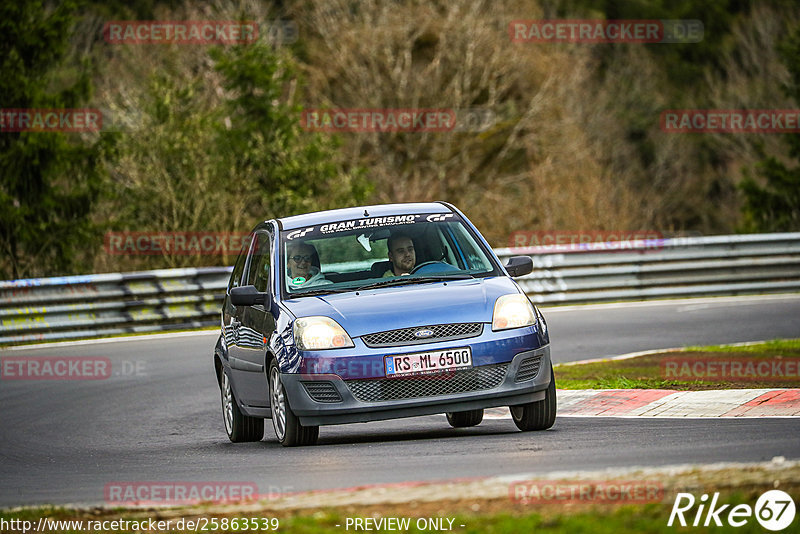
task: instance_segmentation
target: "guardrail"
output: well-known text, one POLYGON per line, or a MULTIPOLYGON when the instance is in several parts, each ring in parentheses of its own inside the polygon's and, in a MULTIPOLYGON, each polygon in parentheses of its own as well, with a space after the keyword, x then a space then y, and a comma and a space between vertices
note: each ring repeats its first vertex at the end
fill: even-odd
POLYGON ((500 249, 494 250, 503 261, 513 255, 530 255, 534 262, 534 272, 517 280, 534 303, 549 304, 633 300, 673 297, 727 295, 800 291, 800 233, 777 233, 724 236, 695 237, 649 240, 633 245, 607 243, 604 251, 594 251, 587 249, 561 253, 536 253, 546 248, 526 249, 500 249))
MULTIPOLYGON (((530 255, 534 262, 534 272, 517 280, 533 301, 539 304, 580 303, 692 296, 725 295, 800 291, 800 233, 782 233, 662 239, 639 242, 607 243, 602 251, 593 246, 556 253, 543 247, 524 249, 499 249, 495 251, 503 261, 513 255, 530 255)), ((212 326, 219 320, 219 305, 231 271, 231 267, 209 267, 6 281, 0 282, 0 344, 9 344, 212 326)))
POLYGON ((159 270, 118 274, 103 274, 19 280, 0 282, 0 344, 55 340, 211 326, 219 320, 220 302, 230 275, 231 267, 209 267, 159 270))

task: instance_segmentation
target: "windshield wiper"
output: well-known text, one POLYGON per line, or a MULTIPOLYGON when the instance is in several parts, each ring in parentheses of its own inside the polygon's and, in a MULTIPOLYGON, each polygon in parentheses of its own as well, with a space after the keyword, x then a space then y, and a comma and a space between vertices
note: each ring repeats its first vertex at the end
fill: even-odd
POLYGON ((358 291, 383 287, 421 283, 455 280, 462 280, 474 278, 472 275, 466 274, 455 274, 451 275, 443 275, 416 277, 414 276, 404 276, 370 284, 365 285, 357 288, 358 291))
POLYGON ((291 298, 307 296, 316 296, 328 294, 349 292, 356 290, 352 288, 338 288, 324 289, 320 288, 305 292, 300 292, 290 293, 291 298))

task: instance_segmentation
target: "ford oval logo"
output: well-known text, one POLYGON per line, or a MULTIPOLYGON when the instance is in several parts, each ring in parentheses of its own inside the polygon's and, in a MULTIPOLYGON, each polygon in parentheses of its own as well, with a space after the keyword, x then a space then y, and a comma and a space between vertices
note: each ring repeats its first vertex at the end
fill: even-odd
POLYGON ((426 338, 431 337, 434 333, 432 330, 428 329, 421 329, 414 332, 414 336, 418 338, 426 338))

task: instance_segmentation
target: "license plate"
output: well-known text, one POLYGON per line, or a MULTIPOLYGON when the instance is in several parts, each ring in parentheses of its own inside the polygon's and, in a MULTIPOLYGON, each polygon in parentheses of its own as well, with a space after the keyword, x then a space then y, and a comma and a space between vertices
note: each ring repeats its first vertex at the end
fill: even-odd
POLYGON ((448 349, 444 350, 411 354, 385 356, 386 377, 411 375, 430 374, 440 372, 472 367, 471 347, 448 349))

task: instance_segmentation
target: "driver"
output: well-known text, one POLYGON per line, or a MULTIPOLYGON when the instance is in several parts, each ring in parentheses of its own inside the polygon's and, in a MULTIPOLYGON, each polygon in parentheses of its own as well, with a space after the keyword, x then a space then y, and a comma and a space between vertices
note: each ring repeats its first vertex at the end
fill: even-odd
POLYGON ((388 252, 388 258, 393 267, 389 269, 381 276, 388 277, 404 275, 408 275, 416 264, 416 259, 414 245, 412 239, 406 234, 399 233, 393 234, 389 237, 387 242, 388 252))
POLYGON ((287 246, 287 263, 290 287, 297 287, 301 286, 306 287, 317 285, 329 284, 333 283, 323 276, 319 268, 313 265, 312 261, 318 257, 316 250, 312 245, 300 242, 293 242, 287 246))

